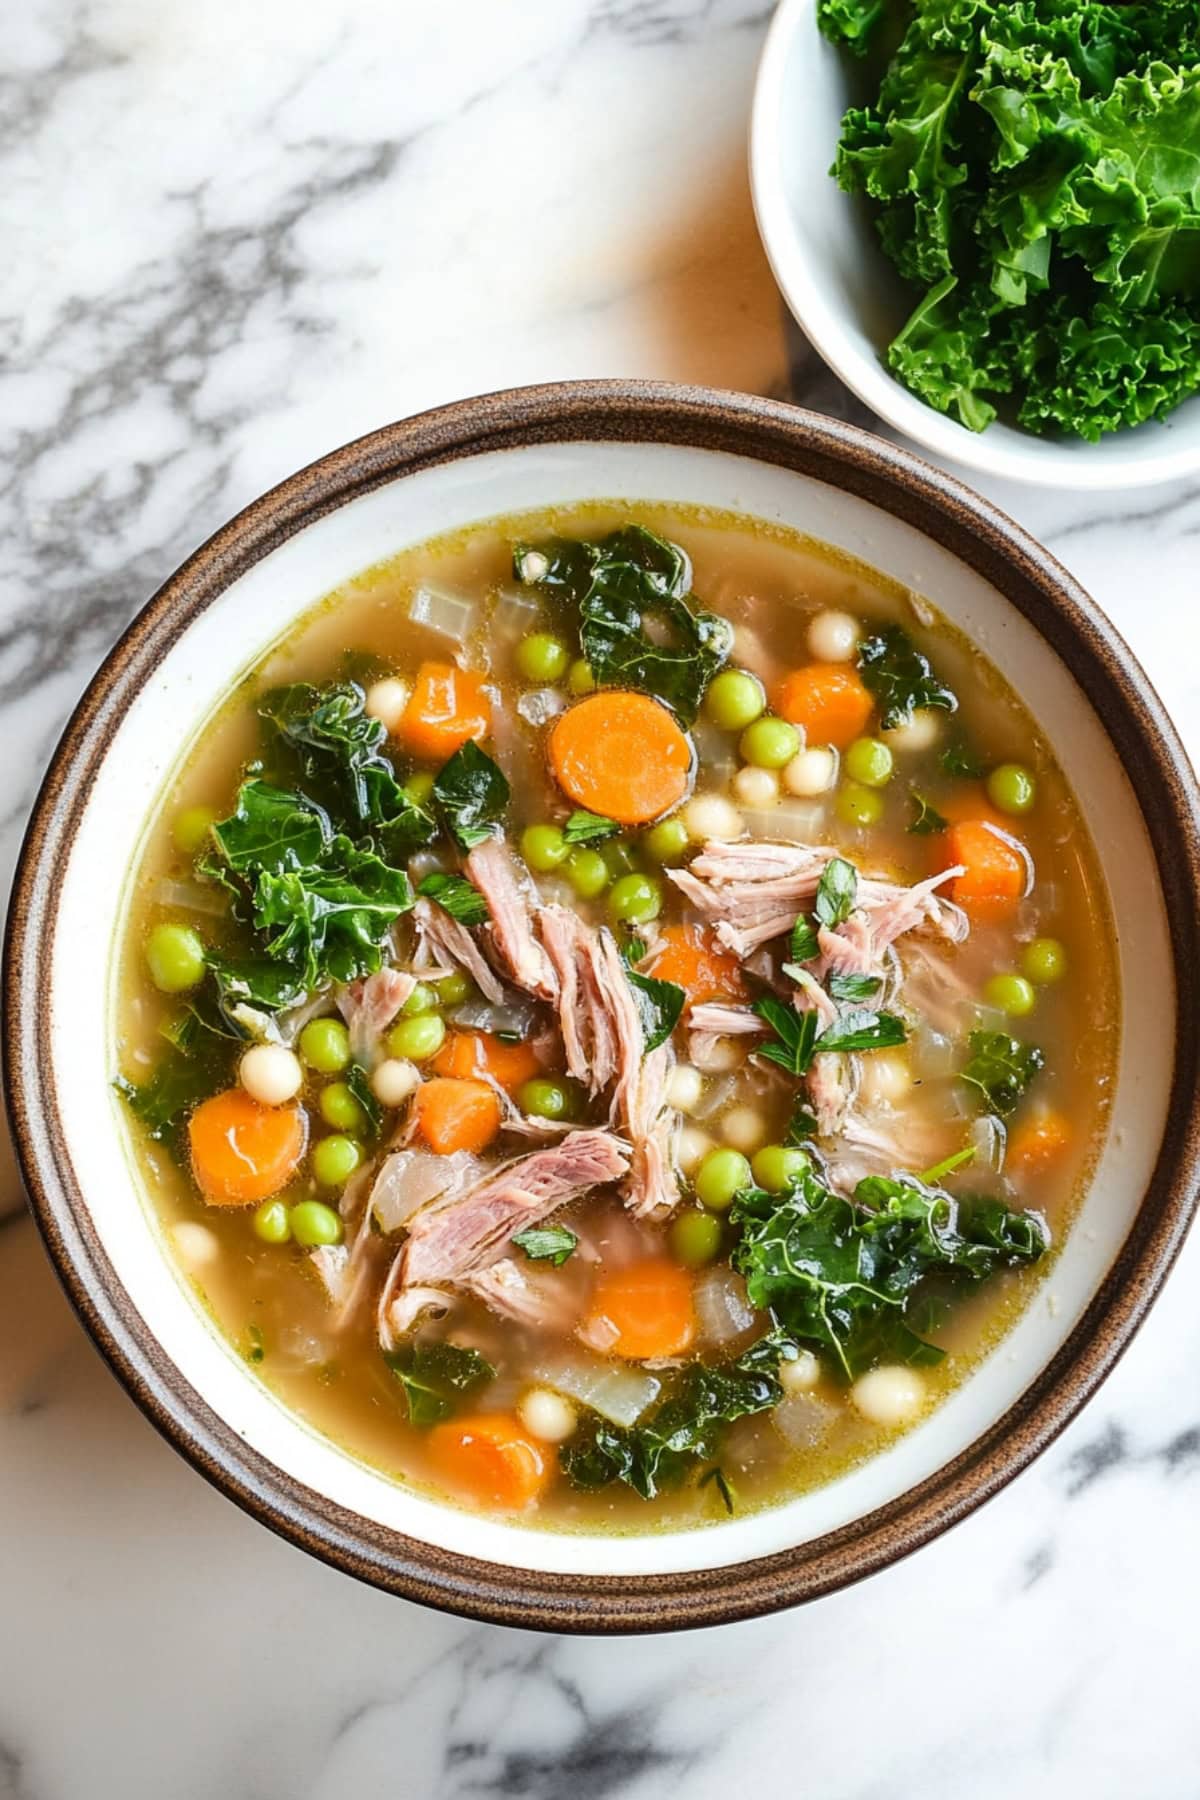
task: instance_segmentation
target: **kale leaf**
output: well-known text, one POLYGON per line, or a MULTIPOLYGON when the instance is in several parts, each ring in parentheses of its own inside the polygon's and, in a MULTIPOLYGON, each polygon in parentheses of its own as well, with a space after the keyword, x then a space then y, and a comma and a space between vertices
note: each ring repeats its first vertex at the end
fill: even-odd
POLYGON ((430 1426, 450 1416, 459 1402, 494 1378, 496 1370, 478 1350, 443 1341, 416 1344, 394 1353, 385 1353, 385 1359, 403 1390, 410 1422, 417 1427, 430 1426))
POLYGON ((870 49, 886 11, 886 0, 818 0, 817 17, 820 30, 831 42, 843 44, 856 56, 865 56, 870 49))
POLYGON ((331 839, 320 862, 276 874, 264 868, 257 876, 253 894, 253 923, 265 940, 266 955, 288 964, 300 974, 307 989, 313 990, 325 979, 346 982, 381 968, 382 947, 395 921, 413 905, 412 889, 405 871, 388 866, 373 852, 359 849, 341 835, 331 839))
POLYGON ((880 713, 881 728, 886 730, 911 721, 914 710, 930 708, 953 712, 957 707, 957 698, 937 677, 928 659, 901 627, 893 625, 863 641, 859 648, 858 665, 864 684, 875 700, 880 713))
POLYGON ((814 902, 814 915, 819 924, 831 929, 845 921, 853 910, 856 901, 858 878, 854 866, 843 858, 834 857, 827 864, 820 878, 814 902))
POLYGON ((564 841, 569 844, 575 844, 598 841, 611 837, 619 832, 620 826, 613 820, 582 810, 577 810, 571 814, 563 827, 562 834, 564 841))
POLYGON ((559 1452, 561 1466, 574 1486, 591 1492, 620 1480, 647 1500, 679 1481, 695 1462, 714 1458, 726 1425, 739 1418, 773 1408, 784 1397, 777 1371, 781 1360, 795 1358, 797 1348, 784 1334, 774 1333, 758 1341, 736 1359, 709 1365, 693 1361, 684 1369, 673 1393, 641 1425, 620 1428, 597 1418, 590 1419, 559 1452))
POLYGON ((863 974, 841 973, 835 971, 829 975, 826 985, 831 996, 834 1000, 859 1002, 869 998, 876 993, 881 985, 881 978, 863 974))
POLYGON ((987 1111, 999 1116, 1006 1116, 1014 1110, 1034 1077, 1044 1067, 1045 1057, 1037 1046, 1026 1044, 1002 1031, 975 1030, 968 1035, 970 1058, 960 1072, 960 1078, 978 1090, 987 1111))
MULTIPOLYGON (((1039 6, 1013 0, 918 0, 871 103, 850 108, 843 120, 835 174, 843 187, 870 197, 884 250, 915 291, 911 315, 886 352, 891 369, 918 397, 977 431, 1002 409, 1026 429, 1097 440, 1103 433, 1165 416, 1200 386, 1200 13, 1187 0, 1111 5, 1099 0, 1061 0, 1039 6)), ((880 10, 868 0, 823 0, 817 16, 825 33, 857 54, 880 37, 880 10)))
POLYGON ((811 1009, 801 1012, 771 996, 762 996, 753 1003, 753 1010, 770 1028, 774 1040, 762 1044, 756 1052, 759 1056, 773 1062, 797 1078, 806 1074, 816 1050, 818 1021, 816 1012, 811 1009))
POLYGON ((436 834, 436 822, 402 787, 384 749, 388 736, 383 723, 365 712, 365 691, 355 682, 343 682, 317 688, 301 682, 270 691, 258 702, 258 710, 296 767, 305 789, 353 839, 368 833, 377 837, 389 855, 400 855, 431 842, 436 834))
POLYGON ((554 539, 538 545, 517 544, 514 549, 514 571, 520 580, 536 583, 546 594, 577 608, 581 650, 598 685, 634 688, 653 694, 671 707, 686 726, 694 721, 708 684, 727 658, 733 637, 727 620, 688 605, 689 564, 681 550, 641 526, 627 525, 597 541, 554 539), (647 620, 655 625, 653 636, 647 629, 647 620))
POLYGON ((680 985, 641 974, 627 967, 627 978, 633 991, 642 1027, 645 1054, 649 1054, 669 1038, 677 1025, 686 1001, 686 992, 680 985))
POLYGON ((472 927, 485 923, 490 916, 487 904, 482 894, 465 876, 433 870, 421 880, 417 891, 423 896, 431 899, 454 919, 465 926, 472 927))
POLYGON ((913 817, 906 829, 909 834, 918 835, 931 835, 940 833, 947 828, 948 820, 934 808, 927 798, 914 790, 910 796, 914 811, 913 817))
POLYGON ((572 1256, 578 1245, 577 1235, 562 1225, 549 1224, 530 1228, 514 1235, 511 1241, 520 1248, 529 1259, 535 1261, 547 1261, 555 1267, 560 1267, 572 1256))
POLYGON ((493 829, 502 816, 510 797, 509 783, 496 763, 473 742, 468 740, 450 758, 439 771, 432 788, 432 801, 461 849, 470 850, 493 835, 493 829))
POLYGON ((896 1046, 905 1042, 907 1035, 904 1023, 893 1014, 852 1006, 841 1012, 837 1020, 828 1026, 816 1041, 816 1052, 836 1051, 844 1052, 877 1050, 896 1046))
POLYGON ((807 1165, 780 1195, 749 1188, 736 1196, 730 1216, 742 1233, 731 1260, 745 1278, 751 1304, 771 1311, 781 1331, 794 1340, 811 1343, 830 1356, 847 1379, 853 1379, 880 1360, 937 1361, 943 1352, 921 1340, 905 1317, 910 1301, 922 1280, 932 1272, 949 1273, 961 1282, 977 1283, 1001 1268, 1036 1260, 1048 1245, 1045 1225, 1035 1213, 1016 1214, 992 1199, 958 1203, 942 1190, 927 1187, 916 1176, 873 1177, 859 1183, 850 1201, 826 1185, 810 1152, 807 1165))

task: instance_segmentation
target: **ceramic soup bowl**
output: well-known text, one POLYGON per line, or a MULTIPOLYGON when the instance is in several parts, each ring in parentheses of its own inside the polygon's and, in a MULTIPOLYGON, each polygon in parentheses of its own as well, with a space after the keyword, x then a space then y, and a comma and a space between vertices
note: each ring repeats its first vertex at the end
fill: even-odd
POLYGON ((597 383, 524 390, 472 400, 383 429, 328 456, 259 500, 202 547, 149 602, 99 671, 65 733, 37 802, 18 873, 5 957, 8 1100, 24 1174, 50 1254, 88 1330, 140 1406, 186 1458, 253 1515, 328 1562, 395 1593, 481 1618, 557 1630, 649 1630, 724 1622, 796 1603, 863 1576, 915 1549, 995 1492, 1037 1454, 1093 1392, 1142 1320, 1177 1251, 1195 1201, 1200 963, 1196 787, 1184 754, 1148 682, 1116 634, 1061 566, 991 506, 901 450, 845 426, 761 399, 633 383, 597 383), (432 535, 518 509, 612 495, 709 505, 781 522, 840 547, 926 595, 1000 667, 1049 736, 1096 839, 1116 926, 1125 1005, 1112 1121, 1083 1208, 1047 1283, 1000 1347, 923 1423, 860 1468, 771 1510, 692 1531, 611 1537, 561 1535, 455 1509, 394 1483, 318 1436, 274 1398, 212 1324, 176 1267, 140 1182, 125 1115, 112 1089, 114 1014, 113 946, 149 815, 165 782, 238 676, 313 603, 352 574, 432 535))

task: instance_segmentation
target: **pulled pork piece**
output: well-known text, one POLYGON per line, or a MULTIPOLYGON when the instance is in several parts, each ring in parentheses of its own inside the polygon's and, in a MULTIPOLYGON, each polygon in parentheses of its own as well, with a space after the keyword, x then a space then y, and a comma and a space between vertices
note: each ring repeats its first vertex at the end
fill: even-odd
POLYGON ((832 848, 762 842, 724 843, 710 840, 687 868, 669 868, 666 874, 705 918, 714 924, 718 938, 742 958, 749 955, 761 945, 790 930, 798 914, 812 902, 825 866, 838 852, 832 848))
POLYGON ((543 1000, 556 1000, 559 986, 550 959, 533 934, 531 901, 527 886, 523 884, 508 845, 502 837, 493 837, 471 850, 466 862, 466 874, 485 899, 492 919, 487 929, 499 958, 517 986, 543 1000))
POLYGON ((454 1282, 501 1259, 514 1233, 536 1224, 572 1199, 625 1176, 629 1163, 629 1149, 607 1130, 576 1130, 552 1146, 541 1148, 502 1167, 450 1205, 436 1204, 417 1213, 411 1221, 410 1235, 399 1255, 398 1280, 403 1287, 454 1282))
MULTIPOLYGON (((789 931, 799 913, 810 908, 826 864, 841 853, 833 847, 769 842, 708 843, 687 868, 667 870, 670 878, 716 930, 721 942, 744 958, 761 945, 789 931)), ((936 889, 963 871, 953 867, 912 887, 867 876, 859 876, 856 911, 866 914, 877 963, 883 949, 902 933, 926 924, 956 943, 966 935, 967 922, 962 910, 935 894, 936 889)))
POLYGON ((853 1096, 855 1081, 854 1058, 835 1052, 817 1053, 812 1060, 806 1078, 808 1096, 811 1102, 819 1136, 830 1137, 841 1133, 853 1096))
POLYGON ((667 1042, 640 1059, 640 1068, 626 1125, 634 1147, 625 1196, 629 1210, 637 1217, 662 1218, 677 1206, 679 1195, 674 1156, 674 1140, 678 1127, 676 1115, 667 1103, 667 1088, 675 1060, 671 1045, 667 1042))
POLYGON ((495 1004, 505 1000, 505 987, 487 962, 469 930, 427 898, 417 900, 412 916, 422 944, 442 960, 465 969, 485 996, 495 1004))
POLYGON ((606 975, 601 936, 573 912, 554 903, 540 910, 539 922, 543 943, 557 978, 559 1016, 568 1073, 596 1094, 611 1082, 617 1071, 617 1040, 607 996, 606 975))
POLYGON ((701 1003, 691 1007, 688 1014, 688 1023, 691 1030, 716 1036, 732 1036, 764 1032, 765 1028, 762 1020, 750 1008, 726 1005, 719 1003, 701 1003))
POLYGON ((455 1296, 438 1288, 422 1286, 407 1288, 396 1298, 390 1276, 381 1293, 377 1310, 377 1332, 381 1348, 386 1351, 394 1350, 397 1339, 408 1334, 427 1312, 443 1318, 455 1304, 455 1296))
POLYGON ((872 1174, 893 1175, 898 1168, 916 1171, 934 1166, 951 1147, 945 1124, 927 1118, 911 1108, 896 1110, 889 1107, 874 1109, 870 1114, 852 1105, 843 1116, 838 1146, 829 1166, 831 1183, 842 1192, 851 1193, 860 1180, 872 1174))
POLYGON ((402 971, 387 968, 341 987, 335 994, 336 1003, 348 1028, 352 1060, 368 1069, 373 1068, 383 1055, 382 1040, 385 1033, 416 986, 415 976, 402 971))
POLYGON ((867 976, 876 976, 880 974, 878 953, 870 924, 862 913, 854 912, 835 929, 820 925, 817 932, 822 974, 836 973, 867 976))
POLYGON ((500 1315, 522 1325, 566 1331, 574 1321, 577 1311, 576 1296, 556 1271, 525 1269, 509 1258, 504 1258, 490 1266, 464 1277, 460 1285, 500 1315))

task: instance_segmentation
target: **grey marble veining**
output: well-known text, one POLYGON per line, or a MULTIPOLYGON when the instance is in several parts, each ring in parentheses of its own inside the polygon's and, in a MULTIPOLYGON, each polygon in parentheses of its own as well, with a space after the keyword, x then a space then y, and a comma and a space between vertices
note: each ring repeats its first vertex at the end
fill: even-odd
MULTIPOLYGON (((468 0, 183 6, 180 0, 30 0, 5 14, 0 70, 0 704, 8 785, 0 810, 0 885, 6 883, 40 768, 92 669, 143 600, 186 553, 257 493, 312 457, 392 416, 507 383, 597 374, 659 375, 778 394, 868 424, 783 316, 754 233, 743 166, 747 101, 768 8, 749 0, 468 0)), ((752 1788, 838 1800, 1193 1799, 1196 1792, 1200 1457, 1200 1251, 1192 1244, 1148 1325, 1102 1393, 1038 1465, 966 1525, 884 1576, 787 1617, 661 1642, 543 1640, 430 1615, 357 1586, 270 1537, 199 1481, 154 1435, 94 1354, 55 1285, 6 1160, 0 1167, 0 1619, 0 1800, 319 1800, 520 1796, 522 1800, 717 1800, 752 1788)), ((1200 742, 1196 607, 1200 484, 1126 498, 1033 493, 995 483, 988 491, 1064 557, 1122 629, 1191 742, 1200 742)))

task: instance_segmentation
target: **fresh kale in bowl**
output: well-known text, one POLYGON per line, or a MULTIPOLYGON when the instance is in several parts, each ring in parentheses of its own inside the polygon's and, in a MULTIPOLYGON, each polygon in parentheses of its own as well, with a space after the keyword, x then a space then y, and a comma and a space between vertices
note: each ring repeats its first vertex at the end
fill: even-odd
POLYGON ((821 30, 879 71, 868 76, 872 102, 846 111, 834 171, 841 187, 870 197, 884 251, 920 298, 886 354, 892 372, 921 399, 978 432, 1001 411, 1027 430, 1098 440, 1103 433, 1165 416, 1200 388, 1200 8, 1191 0, 1109 4, 1095 0, 819 0, 821 30))

